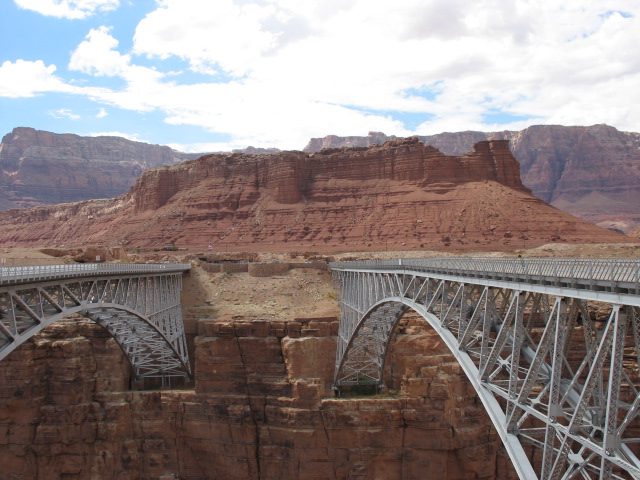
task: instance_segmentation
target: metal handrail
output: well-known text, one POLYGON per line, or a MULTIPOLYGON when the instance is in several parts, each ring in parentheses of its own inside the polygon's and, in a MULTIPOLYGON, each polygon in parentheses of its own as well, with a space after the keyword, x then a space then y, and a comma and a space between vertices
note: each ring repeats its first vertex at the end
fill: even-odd
POLYGON ((596 285, 614 288, 622 287, 640 292, 640 259, 622 258, 582 259, 570 258, 496 258, 474 257, 448 257, 450 258, 402 259, 338 262, 329 263, 332 270, 405 270, 409 269, 440 274, 454 274, 467 277, 499 279, 532 283, 552 283, 592 288, 596 285))
POLYGON ((124 263, 87 263, 85 264, 66 264, 19 266, 6 266, 0 267, 0 285, 23 283, 36 280, 51 280, 61 278, 93 276, 138 274, 149 273, 166 273, 183 272, 191 268, 191 264, 146 264, 124 263))

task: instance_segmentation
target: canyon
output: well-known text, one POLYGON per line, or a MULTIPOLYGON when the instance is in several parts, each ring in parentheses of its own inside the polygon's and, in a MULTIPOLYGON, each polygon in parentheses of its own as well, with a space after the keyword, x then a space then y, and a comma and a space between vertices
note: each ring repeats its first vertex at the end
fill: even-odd
MULTIPOLYGON (((15 480, 58 478, 191 480, 212 479, 421 479, 425 478, 513 480, 517 478, 482 405, 460 367, 436 333, 418 316, 408 312, 396 327, 385 366, 387 393, 371 396, 335 397, 331 387, 334 369, 338 311, 331 276, 321 258, 275 254, 224 254, 159 252, 142 255, 131 253, 127 261, 191 261, 192 269, 184 278, 182 297, 183 313, 194 377, 190 383, 173 389, 138 390, 125 355, 108 333, 90 321, 77 316, 56 323, 20 347, 0 363, 0 462, 3 478, 15 480), (236 263, 239 258, 257 263, 236 263)), ((552 245, 524 251, 525 256, 638 257, 640 245, 552 245)), ((55 251, 56 257, 31 249, 4 249, 13 264, 67 262, 81 253, 75 249, 55 251)), ((339 260, 372 254, 351 252, 331 258, 339 260)), ((397 257, 401 252, 378 252, 376 256, 397 257)), ((415 256, 435 256, 440 252, 410 252, 415 256)))
POLYGON ((335 357, 337 314, 329 272, 319 264, 314 268, 294 268, 265 276, 253 276, 249 273, 210 272, 206 264, 192 258, 193 269, 185 279, 183 297, 184 315, 195 372, 193 385, 171 390, 132 390, 131 375, 125 356, 107 333, 90 321, 75 317, 56 323, 15 351, 0 364, 0 462, 6 479, 82 478, 105 479, 250 479, 435 478, 468 479, 516 478, 478 397, 438 337, 421 319, 407 315, 397 329, 386 373, 390 393, 376 397, 334 397, 331 387, 335 357), (261 308, 264 301, 276 303, 275 308, 261 308), (252 307, 260 307, 261 315, 250 314, 252 307))
POLYGON ((635 240, 621 234, 595 226, 552 207, 532 195, 521 181, 518 163, 510 152, 508 140, 479 141, 469 153, 459 156, 447 156, 416 138, 394 140, 369 147, 326 149, 316 153, 293 151, 269 155, 215 154, 169 167, 160 167, 143 173, 128 193, 115 198, 0 212, 0 246, 77 246, 97 244, 120 245, 133 249, 159 249, 169 242, 180 248, 202 249, 257 251, 315 251, 436 249, 458 251, 514 250, 552 242, 622 243, 635 240))
POLYGON ((465 154, 448 156, 417 138, 390 140, 379 146, 326 148, 316 153, 297 152, 216 154, 145 171, 127 193, 114 198, 0 211, 0 251, 9 264, 91 262, 97 255, 109 261, 160 262, 189 261, 193 269, 184 279, 182 297, 183 313, 194 378, 170 390, 139 390, 123 352, 106 332, 87 320, 77 316, 56 323, 14 351, 0 365, 0 463, 3 475, 12 479, 87 478, 98 479, 356 479, 383 478, 516 479, 516 475, 477 395, 438 336, 418 317, 407 313, 394 333, 384 374, 388 392, 372 397, 335 397, 332 388, 338 314, 335 293, 325 261, 382 256, 430 256, 485 251, 487 255, 566 256, 639 256, 640 241, 571 216, 534 197, 521 180, 519 166, 505 139, 479 141, 465 154), (162 250, 170 242, 178 251, 162 250), (237 261, 259 262, 250 267, 237 261))

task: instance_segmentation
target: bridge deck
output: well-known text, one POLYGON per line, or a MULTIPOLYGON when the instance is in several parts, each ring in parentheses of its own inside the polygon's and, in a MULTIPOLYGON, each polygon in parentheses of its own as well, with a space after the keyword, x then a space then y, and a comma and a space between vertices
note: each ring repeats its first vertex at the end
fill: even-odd
POLYGON ((180 303, 182 273, 190 269, 191 264, 86 264, 0 267, 0 361, 28 339, 56 321, 73 314, 80 314, 92 319, 107 330, 121 347, 132 365, 136 378, 150 377, 183 377, 190 374, 190 369, 180 303))
POLYGON ((539 285, 624 294, 640 295, 640 259, 587 259, 553 258, 474 258, 456 257, 451 258, 403 259, 343 262, 334 262, 330 264, 331 270, 344 270, 357 271, 361 270, 382 272, 389 271, 410 270, 441 275, 448 275, 534 285, 539 285))
POLYGON ((190 264, 138 264, 130 263, 114 264, 89 263, 85 264, 65 264, 22 266, 8 266, 0 267, 0 286, 5 286, 70 278, 76 278, 90 276, 114 276, 149 273, 154 274, 164 274, 187 271, 191 268, 190 264))

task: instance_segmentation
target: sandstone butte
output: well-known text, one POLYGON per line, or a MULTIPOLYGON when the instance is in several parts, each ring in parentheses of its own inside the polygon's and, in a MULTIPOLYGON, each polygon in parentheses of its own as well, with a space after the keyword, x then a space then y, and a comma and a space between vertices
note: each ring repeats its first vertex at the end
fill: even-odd
POLYGON ((0 246, 73 246, 97 244, 123 245, 129 248, 158 248, 169 242, 185 248, 245 251, 289 251, 300 249, 315 251, 432 249, 457 251, 512 250, 554 242, 619 243, 631 241, 629 237, 593 225, 554 208, 532 195, 522 183, 519 168, 506 140, 483 141, 475 144, 472 152, 459 156, 446 156, 433 147, 424 145, 416 137, 363 148, 326 149, 316 153, 289 151, 272 155, 214 154, 173 166, 156 168, 143 173, 129 192, 114 199, 97 200, 0 212, 0 246))
MULTIPOLYGON (((640 134, 632 132, 623 132, 606 125, 579 126, 537 125, 518 131, 482 132, 474 131, 450 132, 418 137, 423 143, 432 145, 448 155, 462 155, 471 149, 474 143, 485 140, 509 139, 513 154, 520 163, 523 183, 532 190, 534 195, 562 210, 601 226, 628 232, 640 223, 640 134)), ((304 150, 308 152, 318 151, 323 148, 335 148, 345 146, 367 146, 396 138, 379 132, 370 132, 368 136, 350 137, 329 136, 311 139, 304 150)))

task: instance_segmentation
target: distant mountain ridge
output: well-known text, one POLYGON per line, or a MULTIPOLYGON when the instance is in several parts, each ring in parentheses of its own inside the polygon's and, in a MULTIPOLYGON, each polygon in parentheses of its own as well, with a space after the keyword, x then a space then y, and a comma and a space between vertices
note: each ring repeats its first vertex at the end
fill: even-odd
POLYGON ((553 242, 586 243, 623 243, 633 241, 628 237, 599 227, 554 208, 532 195, 522 183, 519 168, 506 140, 481 141, 463 156, 448 156, 415 138, 392 140, 379 147, 326 149, 317 153, 290 151, 267 155, 242 154, 238 153, 206 155, 196 160, 144 172, 129 192, 116 198, 0 212, 0 246, 78 246, 95 244, 124 245, 133 248, 159 248, 168 243, 191 249, 213 248, 218 251, 229 246, 238 251, 339 251, 431 249, 470 251, 526 248, 553 242))
MULTIPOLYGON (((640 224, 640 133, 622 132, 605 124, 586 127, 574 126, 543 125, 530 127, 521 131, 483 132, 472 131, 443 133, 429 136, 417 136, 423 143, 434 146, 447 155, 461 155, 470 150, 475 143, 485 140, 509 140, 511 151, 520 164, 523 183, 532 190, 533 194, 560 209, 601 226, 627 232, 640 224)), ((366 136, 339 137, 334 135, 311 139, 304 151, 315 152, 325 148, 366 147, 398 138, 378 132, 371 132, 366 136)))
MULTIPOLYGON (((447 155, 459 156, 471 151, 475 143, 487 140, 509 140, 511 151, 520 164, 523 183, 537 196, 554 206, 598 225, 627 232, 640 225, 640 133, 622 132, 605 125, 567 127, 550 125, 530 127, 521 131, 481 132, 476 131, 450 132, 418 137, 421 142, 435 147, 447 155)), ((172 165, 201 157, 205 153, 182 153, 165 146, 152 145, 116 137, 83 137, 71 134, 57 134, 20 126, 5 136, 0 144, 0 209, 16 208, 63 203, 98 198, 113 198, 128 191, 142 172, 155 167, 172 165)), ((366 136, 343 137, 335 135, 311 139, 303 151, 310 153, 329 148, 367 147, 399 138, 379 132, 371 132, 366 136)), ((275 154, 279 150, 249 147, 233 152, 251 154, 275 154)))
POLYGON ((57 134, 26 127, 19 127, 3 137, 0 147, 0 209, 18 208, 50 204, 64 203, 97 198, 112 198, 126 192, 135 182, 142 172, 155 167, 172 165, 197 158, 202 155, 179 152, 167 146, 153 145, 112 136, 84 137, 72 134, 57 134))

